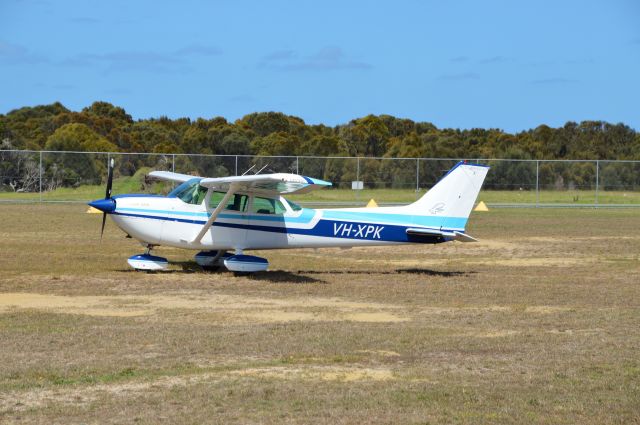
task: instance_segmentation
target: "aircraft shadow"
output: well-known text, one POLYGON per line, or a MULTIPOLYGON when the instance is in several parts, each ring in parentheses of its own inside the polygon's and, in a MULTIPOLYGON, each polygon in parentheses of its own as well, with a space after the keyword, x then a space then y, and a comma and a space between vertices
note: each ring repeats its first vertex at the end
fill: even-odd
POLYGON ((451 277, 456 276, 463 276, 471 274, 476 272, 462 271, 440 271, 423 268, 408 268, 404 269, 398 269, 390 271, 377 271, 355 270, 329 270, 325 271, 311 270, 300 270, 299 273, 304 274, 346 274, 359 275, 380 274, 384 275, 403 274, 415 274, 433 276, 451 277))
POLYGON ((260 272, 247 275, 248 279, 258 281, 266 281, 272 283, 310 284, 329 284, 326 281, 305 275, 305 272, 292 272, 281 270, 271 270, 273 271, 260 272))
MULTIPOLYGON (((329 284, 324 280, 305 275, 304 272, 292 272, 281 270, 269 270, 269 271, 253 273, 235 273, 240 276, 246 276, 249 280, 262 281, 276 283, 306 284, 318 283, 329 284)), ((190 261, 174 262, 170 263, 181 268, 179 269, 156 271, 138 271, 131 269, 122 269, 117 271, 125 273, 147 273, 151 274, 158 273, 190 274, 195 273, 234 273, 227 270, 223 267, 217 270, 205 270, 196 263, 190 261)))
MULTIPOLYGON (((476 273, 472 271, 441 271, 423 268, 402 268, 388 271, 346 270, 300 270, 293 272, 282 270, 271 270, 263 272, 259 272, 245 275, 251 280, 271 282, 274 283, 282 283, 305 284, 318 283, 329 284, 325 281, 309 275, 332 274, 365 275, 376 274, 383 275, 406 274, 447 277, 463 276, 476 273)), ((217 271, 209 271, 205 270, 196 263, 188 261, 181 262, 172 262, 172 264, 179 266, 180 270, 167 270, 161 271, 158 273, 231 273, 223 268, 217 271)), ((130 272, 134 273, 137 271, 130 269, 122 269, 121 272, 130 272)))

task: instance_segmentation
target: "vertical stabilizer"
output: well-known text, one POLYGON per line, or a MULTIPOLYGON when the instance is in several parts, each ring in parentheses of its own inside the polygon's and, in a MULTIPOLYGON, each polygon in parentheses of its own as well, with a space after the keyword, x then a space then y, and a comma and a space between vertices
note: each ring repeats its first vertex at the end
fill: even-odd
POLYGON ((406 207, 414 216, 442 217, 439 223, 440 229, 457 230, 463 230, 474 205, 488 171, 489 166, 459 162, 420 199, 406 207))

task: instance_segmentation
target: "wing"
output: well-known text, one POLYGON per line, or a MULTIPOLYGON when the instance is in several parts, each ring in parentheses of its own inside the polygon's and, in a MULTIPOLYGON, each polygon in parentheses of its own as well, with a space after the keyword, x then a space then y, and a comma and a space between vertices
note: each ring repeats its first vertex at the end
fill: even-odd
POLYGON ((227 202, 234 193, 239 192, 249 193, 257 191, 279 194, 305 193, 312 190, 324 187, 331 186, 331 183, 317 179, 291 174, 278 173, 278 174, 235 176, 216 178, 205 178, 200 181, 200 185, 207 188, 226 192, 222 200, 212 212, 208 220, 202 227, 191 243, 200 243, 207 231, 212 226, 221 210, 227 205, 227 202))
POLYGON ((177 173, 166 171, 153 171, 148 174, 149 177, 161 180, 173 181, 182 183, 198 177, 196 176, 189 175, 177 173))
POLYGON ((221 191, 228 191, 232 184, 235 192, 252 192, 257 191, 284 194, 301 194, 333 185, 329 182, 298 175, 294 174, 277 173, 275 174, 268 174, 237 176, 214 178, 205 178, 200 181, 200 185, 209 188, 221 191))

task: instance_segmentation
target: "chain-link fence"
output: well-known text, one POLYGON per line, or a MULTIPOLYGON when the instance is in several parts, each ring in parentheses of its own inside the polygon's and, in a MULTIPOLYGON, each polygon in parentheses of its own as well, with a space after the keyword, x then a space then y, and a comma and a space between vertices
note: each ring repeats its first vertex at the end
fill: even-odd
MULTIPOLYGON (((279 156, 273 157, 258 156, 77 152, 0 150, 0 201, 7 202, 83 202, 103 196, 108 163, 112 157, 115 161, 114 193, 166 193, 172 185, 149 181, 145 174, 152 170, 167 170, 187 174, 212 177, 253 173, 285 172, 299 174, 331 181, 333 188, 299 196, 298 201, 306 204, 359 205, 374 198, 378 204, 399 204, 413 201, 437 182, 460 159, 279 156)), ((479 198, 492 206, 640 206, 640 161, 552 160, 515 160, 466 158, 471 161, 492 166, 479 198)))

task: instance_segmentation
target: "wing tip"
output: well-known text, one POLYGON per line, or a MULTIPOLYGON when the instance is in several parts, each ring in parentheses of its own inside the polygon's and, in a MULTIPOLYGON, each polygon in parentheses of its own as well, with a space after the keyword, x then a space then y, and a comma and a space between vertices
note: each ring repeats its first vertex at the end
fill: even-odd
POLYGON ((330 182, 319 179, 308 177, 306 176, 302 176, 308 184, 312 185, 327 186, 332 186, 332 183, 330 182))

